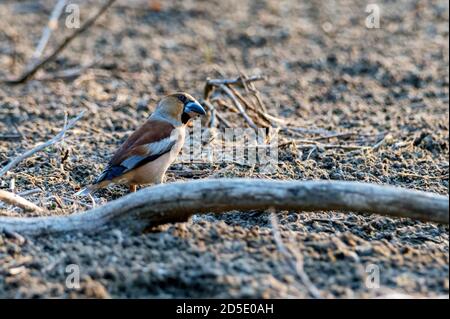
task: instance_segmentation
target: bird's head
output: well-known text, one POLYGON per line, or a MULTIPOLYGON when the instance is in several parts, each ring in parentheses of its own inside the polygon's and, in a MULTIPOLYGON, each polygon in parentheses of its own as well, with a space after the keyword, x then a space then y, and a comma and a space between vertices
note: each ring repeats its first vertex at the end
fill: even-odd
POLYGON ((206 113, 204 109, 198 101, 190 95, 186 93, 177 93, 171 94, 163 98, 158 104, 155 111, 156 114, 165 118, 171 120, 185 124, 192 118, 199 115, 205 115, 206 113))

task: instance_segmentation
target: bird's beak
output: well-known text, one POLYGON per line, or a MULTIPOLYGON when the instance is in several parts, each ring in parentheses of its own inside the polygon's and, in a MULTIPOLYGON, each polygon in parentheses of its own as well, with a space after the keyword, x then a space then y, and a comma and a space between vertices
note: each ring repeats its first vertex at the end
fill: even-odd
POLYGON ((201 115, 205 115, 206 113, 206 111, 204 109, 198 102, 191 101, 187 103, 184 108, 184 112, 189 114, 193 112, 201 115))

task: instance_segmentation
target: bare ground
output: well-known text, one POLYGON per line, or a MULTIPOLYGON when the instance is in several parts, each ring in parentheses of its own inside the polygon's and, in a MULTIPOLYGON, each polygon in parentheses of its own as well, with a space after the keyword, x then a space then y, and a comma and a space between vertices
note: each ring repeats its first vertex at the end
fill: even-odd
MULTIPOLYGON (((449 9, 447 1, 379 1, 382 11, 380 29, 366 29, 365 1, 310 2, 265 0, 189 1, 162 1, 119 1, 84 35, 75 40, 61 56, 36 77, 41 77, 88 62, 97 57, 100 61, 75 80, 32 81, 18 86, 0 85, 0 134, 22 134, 22 139, 0 140, 0 166, 5 165, 10 158, 53 136, 63 125, 66 112, 72 117, 85 109, 88 113, 60 144, 30 158, 0 180, 0 188, 9 189, 13 178, 17 192, 40 189, 27 198, 48 209, 48 214, 66 214, 85 209, 92 203, 73 200, 72 194, 99 173, 116 147, 151 112, 158 98, 171 91, 185 90, 200 98, 206 77, 232 77, 242 71, 248 74, 265 74, 269 79, 257 85, 270 112, 299 128, 355 133, 350 137, 328 140, 329 144, 373 145, 387 135, 381 146, 373 151, 314 148, 297 149, 293 144, 280 147, 278 171, 270 174, 231 163, 173 165, 167 181, 195 178, 245 176, 262 178, 355 180, 413 188, 448 195, 449 113, 448 33, 449 9)), ((295 275, 286 259, 276 247, 268 213, 230 213, 223 215, 195 216, 186 223, 164 225, 144 234, 130 234, 124 229, 115 229, 89 235, 82 234, 26 238, 12 234, 0 234, 0 297, 264 297, 312 297, 306 286, 295 275), (81 289, 68 289, 65 284, 68 264, 78 264, 81 271, 81 289)), ((394 293, 422 297, 449 296, 448 227, 405 219, 325 213, 283 212, 279 216, 280 231, 286 245, 303 256, 305 272, 324 297, 332 298, 375 297, 394 293), (380 267, 380 289, 367 289, 367 265, 380 267)), ((0 78, 19 73, 29 58, 55 1, 1 1, 0 6, 0 78)), ((127 192, 122 186, 97 193, 97 203, 109 201, 127 192)), ((82 19, 93 12, 99 3, 90 0, 80 4, 82 19)), ((0 214, 10 216, 33 216, 9 207, 0 207, 0 214)), ((283 140, 317 138, 319 134, 280 135, 283 140)), ((240 117, 222 108, 221 113, 233 123, 245 124, 240 117)), ((50 47, 71 31, 61 27, 53 36, 50 47)))

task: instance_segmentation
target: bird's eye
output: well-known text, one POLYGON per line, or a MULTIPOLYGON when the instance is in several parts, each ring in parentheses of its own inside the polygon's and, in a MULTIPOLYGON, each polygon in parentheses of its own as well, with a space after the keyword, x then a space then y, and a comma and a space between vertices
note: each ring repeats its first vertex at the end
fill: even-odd
POLYGON ((184 104, 188 101, 187 100, 186 96, 182 95, 178 95, 178 99, 184 104))

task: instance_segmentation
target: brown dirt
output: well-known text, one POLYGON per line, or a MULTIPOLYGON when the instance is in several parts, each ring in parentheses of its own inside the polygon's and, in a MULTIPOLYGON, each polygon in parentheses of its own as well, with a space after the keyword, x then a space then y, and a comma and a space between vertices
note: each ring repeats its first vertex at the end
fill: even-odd
MULTIPOLYGON (((0 140, 0 168, 12 157, 55 135, 62 126, 67 112, 71 117, 86 109, 88 113, 61 143, 31 157, 0 180, 0 187, 7 190, 14 178, 17 192, 38 188, 41 192, 26 197, 49 210, 47 214, 66 214, 85 209, 90 202, 70 202, 71 195, 98 174, 117 145, 150 114, 156 101, 167 92, 183 90, 201 98, 206 77, 232 77, 243 71, 247 74, 265 74, 269 79, 257 85, 271 114, 288 120, 291 126, 340 132, 357 132, 354 136, 326 141, 331 144, 374 145, 383 135, 390 134, 376 151, 306 148, 299 151, 291 145, 280 148, 278 172, 268 174, 230 163, 174 165, 167 181, 204 177, 243 176, 266 178, 355 180, 413 188, 447 195, 449 171, 449 50, 448 35, 449 7, 447 1, 378 1, 382 9, 381 28, 369 30, 365 26, 365 2, 347 0, 324 2, 227 0, 199 1, 161 1, 161 7, 154 1, 119 1, 84 35, 75 40, 54 63, 49 64, 38 78, 100 56, 102 60, 76 80, 32 81, 18 86, 0 85, 0 135, 20 132, 25 138, 11 141, 0 140)), ((0 297, 310 297, 304 284, 295 277, 284 257, 276 247, 268 214, 231 212, 224 215, 194 216, 189 222, 160 226, 152 232, 138 235, 115 229, 92 235, 76 234, 25 239, 13 234, 0 234, 0 297), (65 266, 78 263, 81 271, 81 290, 67 289, 65 266)), ((280 231, 286 245, 303 255, 305 271, 325 297, 373 297, 393 293, 430 297, 449 294, 448 227, 404 219, 393 219, 370 215, 283 212, 279 214, 280 231), (375 263, 380 269, 381 288, 369 289, 365 286, 366 266, 375 263)), ((2 1, 0 5, 0 78, 19 73, 33 51, 54 1, 2 1)), ((96 194, 98 203, 106 202, 127 192, 120 186, 96 194)), ((93 12, 99 3, 91 0, 80 5, 82 19, 93 12)), ((33 216, 10 207, 2 207, 0 213, 7 216, 33 216)), ((61 27, 53 36, 50 46, 71 31, 61 27)), ((234 123, 245 124, 239 117, 221 108, 222 114, 234 123)), ((285 135, 282 140, 315 138, 317 134, 285 135)))

